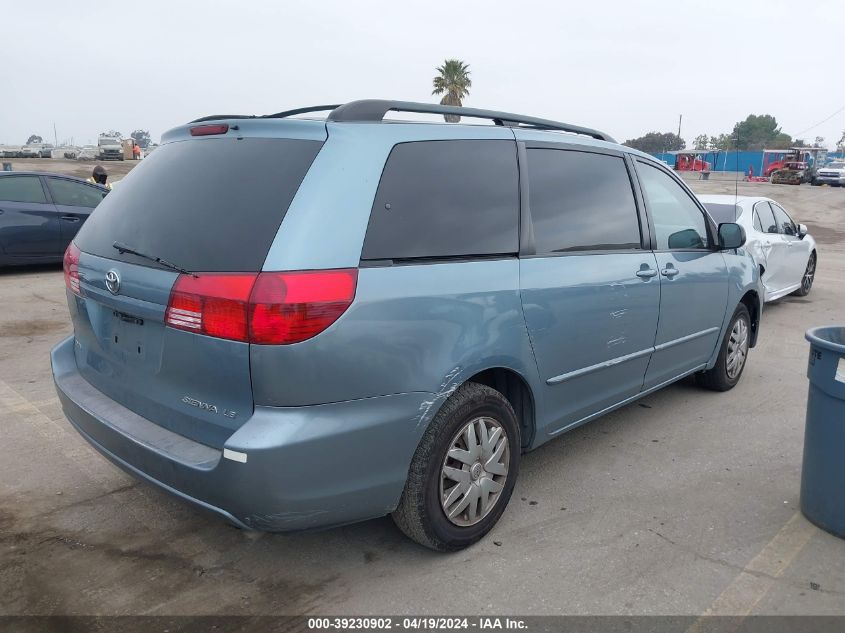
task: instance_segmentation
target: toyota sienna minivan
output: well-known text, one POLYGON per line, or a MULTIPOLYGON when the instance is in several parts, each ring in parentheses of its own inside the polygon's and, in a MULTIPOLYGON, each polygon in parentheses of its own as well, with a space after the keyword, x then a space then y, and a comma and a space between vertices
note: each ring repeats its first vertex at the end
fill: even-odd
POLYGON ((515 114, 403 102, 368 100, 261 116, 209 116, 168 132, 159 148, 131 172, 95 211, 67 250, 63 265, 74 334, 52 349, 52 371, 65 414, 80 434, 108 459, 133 474, 249 530, 285 531, 334 526, 390 514, 404 534, 430 548, 452 551, 475 543, 497 523, 512 495, 522 452, 691 374, 706 388, 725 391, 737 384, 760 328, 761 296, 758 269, 743 248, 744 233, 737 224, 716 225, 683 182, 651 156, 617 144, 600 131, 515 114), (404 122, 383 118, 391 111, 461 115, 486 124, 404 122), (319 109, 331 111, 325 120, 290 117, 319 109))

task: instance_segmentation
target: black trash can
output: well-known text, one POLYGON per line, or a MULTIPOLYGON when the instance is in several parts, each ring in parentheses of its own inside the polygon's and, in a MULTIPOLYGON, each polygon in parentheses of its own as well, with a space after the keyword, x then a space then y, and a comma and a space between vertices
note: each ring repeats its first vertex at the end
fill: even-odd
POLYGON ((801 485, 801 509, 805 516, 816 525, 840 537, 845 538, 845 326, 818 327, 807 331, 805 337, 811 344, 808 369, 809 386, 801 485))

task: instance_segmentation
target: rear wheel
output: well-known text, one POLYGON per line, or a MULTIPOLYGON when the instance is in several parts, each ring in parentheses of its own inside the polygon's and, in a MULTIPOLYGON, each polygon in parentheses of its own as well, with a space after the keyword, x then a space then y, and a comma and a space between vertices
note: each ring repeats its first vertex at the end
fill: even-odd
POLYGON ((810 256, 801 283, 801 287, 792 294, 797 296, 804 296, 808 295, 813 285, 817 261, 816 254, 814 251, 810 256))
POLYGON ((408 537, 425 546, 440 551, 456 551, 477 542, 495 525, 507 505, 517 477, 521 443, 518 423, 511 405, 501 393, 487 386, 475 383, 465 383, 445 402, 425 433, 412 460, 407 481, 398 507, 392 516, 396 524, 408 537))
POLYGON ((726 391, 732 389, 738 382, 744 369, 748 353, 750 341, 750 316, 748 310, 744 304, 740 304, 735 311, 722 343, 719 355, 713 368, 695 375, 698 384, 706 388, 717 391, 726 391))

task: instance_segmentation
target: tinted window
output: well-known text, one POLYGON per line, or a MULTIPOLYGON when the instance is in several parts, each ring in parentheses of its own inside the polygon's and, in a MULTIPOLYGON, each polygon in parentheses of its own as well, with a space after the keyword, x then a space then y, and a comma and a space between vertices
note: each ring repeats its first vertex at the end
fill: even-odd
POLYGON ((623 158, 593 153, 548 149, 529 149, 527 153, 530 208, 537 254, 584 250, 631 249, 640 247, 639 223, 630 179, 623 158))
POLYGON ((286 139, 227 138, 171 142, 161 146, 133 169, 103 201, 82 228, 75 240, 81 250, 105 257, 151 265, 129 254, 119 255, 112 245, 115 241, 195 271, 259 271, 291 201, 321 145, 318 141, 286 139))
POLYGON ((643 190, 654 224, 658 250, 675 249, 700 249, 709 247, 705 216, 687 193, 672 177, 655 167, 639 161, 638 172, 643 190))
POLYGON ((16 202, 35 203, 47 203, 46 197, 39 179, 37 176, 6 176, 0 178, 0 200, 16 202))
POLYGON ((779 232, 786 235, 794 236, 797 232, 793 222, 786 212, 778 204, 770 203, 775 216, 776 223, 779 229, 779 232))
POLYGON ((759 215, 756 210, 755 210, 753 214, 753 225, 755 229, 761 232, 763 232, 761 221, 759 215))
POLYGON ((759 217, 763 232, 768 233, 779 233, 778 228, 772 211, 768 202, 764 202, 756 203, 755 210, 759 217))
POLYGON ((386 163, 376 195, 362 252, 362 259, 395 259, 517 253, 518 249, 518 177, 515 142, 510 141, 481 140, 477 141, 438 141, 403 143, 394 147, 386 163))
POLYGON ((97 188, 81 183, 63 179, 53 178, 48 178, 48 184, 55 204, 64 205, 94 208, 102 201, 107 193, 97 188))
POLYGON ((731 204, 704 203, 704 205, 711 217, 717 225, 724 223, 735 223, 739 216, 739 209, 736 205, 731 204))

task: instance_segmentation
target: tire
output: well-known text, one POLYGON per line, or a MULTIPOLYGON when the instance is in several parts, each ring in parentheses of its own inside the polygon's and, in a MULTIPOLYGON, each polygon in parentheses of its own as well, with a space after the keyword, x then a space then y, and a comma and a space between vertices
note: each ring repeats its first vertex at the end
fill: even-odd
POLYGON ((807 296, 811 291, 816 270, 817 260, 816 252, 812 252, 809 257, 807 266, 804 274, 802 278, 801 287, 792 293, 793 295, 801 297, 807 296))
POLYGON ((485 385, 469 382, 457 389, 442 406, 424 434, 412 459, 407 480, 398 507, 392 514, 393 521, 405 535, 423 546, 442 552, 457 551, 475 543, 491 530, 503 513, 511 496, 518 473, 521 449, 520 428, 513 408, 501 393, 485 385), (484 426, 489 439, 495 431, 499 438, 486 445, 491 448, 474 460, 471 454, 469 436, 483 445, 479 424, 484 426), (447 506, 456 511, 469 498, 469 504, 450 519, 444 509, 445 497, 453 497, 447 506), (501 456, 487 471, 485 466, 484 453, 501 456), (464 461, 448 457, 451 448, 458 454, 463 453, 464 461), (460 474, 462 483, 445 475, 447 471, 460 474), (479 495, 485 495, 490 504, 485 512, 479 495), (470 507, 475 508, 475 517, 470 516, 470 507), (472 436, 468 435, 469 426, 473 429, 472 436), (504 476, 499 473, 506 467, 504 476))
POLYGON ((744 304, 739 304, 726 331, 717 360, 713 368, 696 374, 697 383, 701 386, 708 389, 722 392, 730 390, 739 382, 747 360, 751 331, 750 316, 748 310, 744 304), (733 362, 740 362, 739 370, 729 368, 729 362, 736 359, 733 349, 737 336, 739 345, 743 352, 740 358, 733 362))

